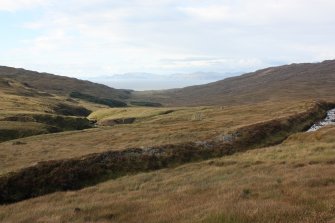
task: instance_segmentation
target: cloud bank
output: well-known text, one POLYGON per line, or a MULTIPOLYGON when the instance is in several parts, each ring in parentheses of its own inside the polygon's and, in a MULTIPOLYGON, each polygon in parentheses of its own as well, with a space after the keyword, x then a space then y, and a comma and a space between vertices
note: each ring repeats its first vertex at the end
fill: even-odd
POLYGON ((170 0, 131 0, 127 1, 105 0, 22 0, 14 1, 2 0, 0 6, 1 30, 5 35, 0 44, 0 64, 84 78, 121 73, 138 72, 154 73, 160 75, 179 73, 209 72, 230 73, 255 70, 263 67, 295 62, 312 62, 335 58, 334 28, 335 20, 335 2, 328 0, 311 1, 293 0, 256 0, 252 1, 242 0, 212 0, 206 1, 188 0, 184 1, 170 0))

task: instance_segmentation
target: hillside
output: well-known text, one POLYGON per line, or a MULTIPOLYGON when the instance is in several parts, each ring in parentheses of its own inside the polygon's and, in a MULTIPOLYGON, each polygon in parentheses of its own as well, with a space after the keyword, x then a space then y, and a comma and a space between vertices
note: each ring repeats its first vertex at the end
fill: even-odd
MULTIPOLYGON (((21 82, 15 79, 11 74, 6 72, 0 75, 0 142, 13 139, 35 135, 59 132, 67 130, 77 130, 87 128, 91 126, 86 118, 93 110, 104 108, 108 106, 106 106, 84 101, 85 100, 74 99, 62 94, 49 93, 38 89, 31 86, 25 82, 21 82)), ((34 75, 29 79, 34 80, 34 75)))
POLYGON ((90 95, 97 97, 112 99, 118 99, 123 100, 129 98, 130 94, 130 90, 120 90, 109 87, 104 85, 91 82, 68 77, 55 75, 47 73, 41 73, 27 70, 8 67, 0 66, 0 78, 8 78, 19 82, 24 84, 29 87, 45 92, 52 94, 63 95, 68 95, 72 92, 78 92, 90 95))
POLYGON ((314 63, 294 64, 263 69, 252 73, 248 73, 237 77, 228 78, 223 80, 203 85, 194 86, 178 89, 174 89, 163 91, 152 91, 134 92, 133 97, 147 100, 158 101, 164 105, 173 106, 187 106, 210 105, 230 105, 249 104, 266 101, 285 100, 326 99, 335 99, 333 92, 335 84, 335 60, 331 60, 320 63, 314 63))
POLYGON ((0 66, 0 142, 12 139, 35 135, 51 133, 69 130, 76 130, 91 127, 86 117, 94 110, 110 107, 123 107, 128 105, 123 101, 130 97, 131 92, 126 90, 118 90, 103 85, 77 79, 49 74, 8 67, 0 66))

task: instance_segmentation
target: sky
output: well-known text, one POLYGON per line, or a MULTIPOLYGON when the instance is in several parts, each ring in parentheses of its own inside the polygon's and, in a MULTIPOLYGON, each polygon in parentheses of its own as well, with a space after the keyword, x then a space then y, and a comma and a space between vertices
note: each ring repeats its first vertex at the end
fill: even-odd
POLYGON ((271 66, 304 62, 317 62, 335 58, 335 0, 174 0, 14 0, 0 0, 0 65, 10 66, 97 81, 108 84, 114 87, 142 90, 171 88, 204 83, 271 66))

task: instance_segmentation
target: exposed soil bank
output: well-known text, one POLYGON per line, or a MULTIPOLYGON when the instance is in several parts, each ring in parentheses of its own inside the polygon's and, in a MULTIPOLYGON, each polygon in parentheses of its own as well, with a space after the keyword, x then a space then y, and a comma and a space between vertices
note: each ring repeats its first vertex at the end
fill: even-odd
POLYGON ((32 115, 28 114, 17 114, 19 115, 11 116, 7 117, 0 120, 0 142, 31 136, 36 135, 52 133, 66 131, 81 130, 93 127, 88 119, 83 117, 75 117, 54 115, 44 114, 36 114, 32 115), (13 124, 22 123, 38 123, 43 124, 41 128, 26 128, 7 129, 1 128, 1 121, 4 121, 8 123, 13 122, 13 124))
POLYGON ((219 137, 215 139, 206 141, 185 143, 172 145, 164 145, 143 149, 137 148, 133 148, 122 151, 109 151, 101 153, 84 156, 80 158, 63 160, 41 162, 34 166, 26 168, 14 173, 10 173, 0 178, 0 204, 11 203, 57 191, 75 190, 101 182, 128 174, 164 168, 174 166, 193 161, 197 161, 231 154, 238 152, 279 143, 294 133, 307 130, 311 126, 317 121, 325 117, 328 110, 335 105, 323 102, 321 103, 316 103, 314 107, 305 112, 286 117, 244 127, 231 134, 219 137))

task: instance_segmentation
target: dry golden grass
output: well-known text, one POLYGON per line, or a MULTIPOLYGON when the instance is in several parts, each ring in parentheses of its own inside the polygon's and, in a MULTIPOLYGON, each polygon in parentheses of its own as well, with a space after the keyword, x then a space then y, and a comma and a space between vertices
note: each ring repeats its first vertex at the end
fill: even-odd
POLYGON ((61 115, 72 112, 72 115, 82 115, 90 112, 82 107, 84 107, 93 111, 107 107, 105 106, 100 106, 96 104, 86 102, 79 100, 74 100, 61 96, 53 95, 38 91, 35 89, 30 88, 25 85, 10 79, 4 79, 0 77, 0 142, 7 140, 28 136, 51 132, 51 126, 44 122, 40 123, 35 122, 33 117, 37 115, 61 115), (78 114, 80 110, 82 113, 78 114))
POLYGON ((261 222, 265 223, 274 222, 299 222, 304 223, 331 222, 335 221, 335 127, 327 127, 315 133, 300 133, 292 136, 282 144, 277 146, 254 150, 217 159, 184 165, 176 168, 127 176, 78 191, 72 192, 60 192, 10 205, 0 207, 0 221, 8 223, 13 222, 116 222, 197 222, 208 223, 225 222, 234 223, 261 222))
POLYGON ((9 78, 0 77, 0 118, 9 115, 18 114, 53 113, 53 107, 58 104, 66 102, 71 105, 82 106, 89 109, 93 111, 108 107, 105 106, 87 102, 80 100, 68 99, 67 97, 53 94, 49 94, 27 86, 19 82, 9 78))
POLYGON ((180 111, 183 108, 159 108, 137 107, 127 107, 125 108, 110 108, 100 109, 93 112, 87 117, 90 119, 99 121, 103 120, 114 119, 128 118, 130 117, 137 118, 146 118, 164 114, 167 112, 172 112, 176 110, 180 111))
MULTIPOLYGON (((80 131, 67 132, 30 137, 2 143, 0 143, 0 175, 4 173, 35 164, 40 161, 76 157, 87 154, 109 150, 122 149, 132 147, 144 147, 163 144, 175 143, 202 140, 219 136, 242 126, 288 115, 307 110, 313 104, 309 102, 270 103, 271 102, 249 106, 215 107, 174 108, 175 112, 163 115, 157 115, 144 118, 133 124, 99 128, 80 131), (19 145, 15 145, 18 141, 22 143, 19 145)), ((144 108, 127 108, 129 113, 135 113, 144 108)))
MULTIPOLYGON (((54 112, 52 108, 57 104, 62 103, 68 99, 65 97, 58 96, 46 97, 39 97, 33 96, 35 97, 22 96, 13 94, 9 94, 0 90, 0 118, 13 115, 20 114, 39 114, 52 113, 54 112)), ((82 106, 90 110, 94 111, 99 109, 106 108, 106 106, 91 103, 78 100, 73 100, 74 102, 68 102, 66 103, 78 106, 82 106)))
MULTIPOLYGON (((275 146, 196 163, 191 163, 174 168, 126 176, 77 191, 67 192, 59 192, 13 204, 0 206, 0 222, 10 223, 23 222, 101 222, 194 222, 211 223, 224 222, 235 223, 258 222, 299 222, 303 223, 326 222, 330 223, 335 221, 335 127, 327 127, 317 132, 295 134, 282 144, 275 146)), ((174 105, 189 103, 193 105, 212 104, 239 105, 226 107, 152 108, 130 108, 99 110, 90 116, 97 120, 136 117, 136 122, 132 124, 37 136, 0 143, 0 175, 50 159, 64 159, 107 150, 135 147, 145 147, 162 144, 202 140, 219 136, 243 126, 301 112, 311 107, 312 103, 303 101, 295 102, 292 98, 304 100, 310 98, 334 98, 331 91, 334 82, 333 73, 327 71, 328 76, 320 75, 316 76, 312 69, 305 69, 309 72, 299 75, 305 79, 310 76, 309 82, 302 82, 299 78, 293 83, 291 78, 284 78, 284 83, 268 77, 269 85, 261 79, 250 81, 246 77, 248 85, 241 84, 223 85, 228 86, 227 92, 217 81, 218 89, 223 90, 219 95, 211 83, 206 90, 190 88, 181 94, 174 94, 170 97, 164 93, 157 97, 165 97, 167 101, 172 100, 174 105), (173 109, 173 113, 163 114, 168 110, 173 109), (184 96, 178 99, 174 95, 184 96), (286 86, 285 92, 281 86, 286 86)), ((81 105, 94 111, 106 107, 51 94, 60 91, 54 88, 47 94, 39 90, 50 89, 49 82, 41 81, 33 83, 40 87, 34 89, 13 79, 8 82, 4 79, 0 84, 0 118, 20 114, 53 113, 53 105, 64 102, 76 105, 81 105)), ((57 85, 63 85, 63 79, 48 75, 40 78, 57 78, 57 85)), ((71 92, 77 81, 72 79, 71 83, 65 90, 71 92)), ((5 122, 0 123, 7 128, 18 128, 26 126, 12 126, 5 122)), ((281 79, 288 73, 285 69, 277 78, 281 79)), ((110 89, 102 90, 99 94, 110 94, 110 89)), ((25 74, 21 79, 24 80, 31 77, 25 74)), ((142 97, 154 97, 150 93, 142 97)))

